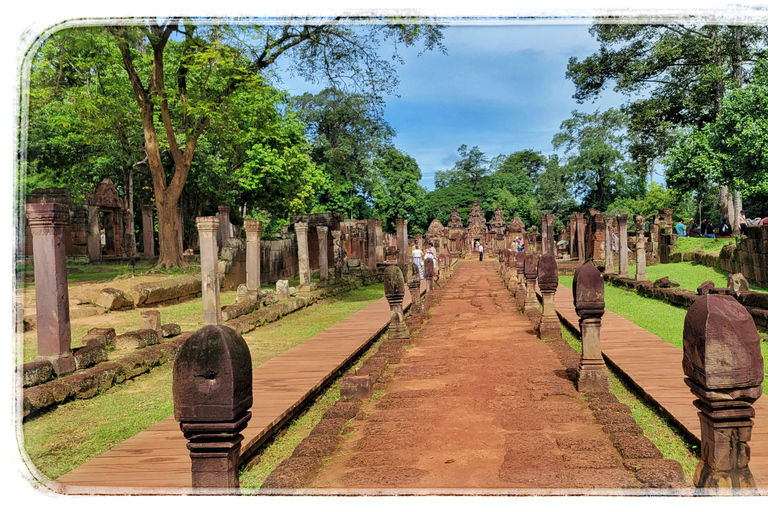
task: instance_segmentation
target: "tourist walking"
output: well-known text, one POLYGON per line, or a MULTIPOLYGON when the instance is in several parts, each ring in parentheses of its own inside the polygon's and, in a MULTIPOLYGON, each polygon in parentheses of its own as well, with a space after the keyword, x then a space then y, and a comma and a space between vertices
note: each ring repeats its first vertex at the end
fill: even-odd
POLYGON ((436 251, 431 243, 427 243, 424 258, 433 260, 433 276, 437 277, 439 273, 439 269, 437 264, 437 260, 436 251))
POLYGON ((478 243, 479 261, 483 261, 483 252, 484 250, 482 244, 480 243, 479 245, 478 243))
POLYGON ((413 258, 413 262, 417 265, 419 271, 420 279, 423 279, 424 277, 422 262, 423 254, 421 250, 416 245, 412 253, 413 258))

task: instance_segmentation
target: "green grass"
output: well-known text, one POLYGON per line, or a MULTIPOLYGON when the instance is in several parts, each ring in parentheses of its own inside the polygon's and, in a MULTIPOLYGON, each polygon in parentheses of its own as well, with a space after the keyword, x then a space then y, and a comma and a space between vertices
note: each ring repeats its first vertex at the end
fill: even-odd
MULTIPOLYGON (((172 413, 172 364, 166 364, 91 399, 66 403, 47 413, 18 427, 23 435, 22 446, 34 467, 47 478, 54 479, 131 437, 172 413)), ((259 365, 307 339, 328 326, 358 311, 383 296, 383 284, 376 284, 353 290, 341 297, 324 300, 257 329, 243 337, 251 348, 254 367, 259 365)), ((191 304, 178 305, 194 309, 191 304)))
POLYGON ((671 249, 670 253, 673 254, 677 252, 694 252, 719 253, 722 247, 730 243, 736 243, 736 238, 678 238, 677 242, 671 249))
MULTIPOLYGON (((726 287, 728 272, 703 265, 695 264, 689 261, 683 262, 645 266, 649 281, 653 281, 663 277, 669 277, 670 279, 679 283, 681 288, 695 292, 702 283, 708 281, 713 281, 716 287, 726 287)), ((633 264, 628 267, 629 277, 633 279, 636 274, 636 268, 633 264)), ((750 290, 761 292, 768 292, 768 290, 750 284, 750 290)))
MULTIPOLYGON (((609 382, 610 392, 614 394, 619 401, 629 407, 633 417, 637 423, 643 430, 644 435, 659 449, 664 457, 681 462, 687 483, 692 483, 694 471, 700 460, 698 447, 689 443, 678 429, 669 422, 661 411, 654 405, 650 404, 632 390, 631 386, 612 370, 609 367, 609 382)), ((581 354, 581 341, 575 337, 567 327, 562 328, 562 337, 575 350, 581 354)))

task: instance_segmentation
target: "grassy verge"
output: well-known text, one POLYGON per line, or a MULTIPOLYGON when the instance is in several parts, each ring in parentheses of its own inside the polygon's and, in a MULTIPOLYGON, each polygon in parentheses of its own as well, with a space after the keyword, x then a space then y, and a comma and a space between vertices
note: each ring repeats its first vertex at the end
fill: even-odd
MULTIPOLYGON (((681 432, 667 420, 663 413, 655 406, 647 402, 633 391, 630 385, 609 368, 609 374, 610 390, 620 402, 626 404, 631 410, 633 418, 643 430, 645 436, 655 444, 665 458, 676 460, 681 463, 687 482, 692 483, 694 471, 700 460, 698 447, 687 442, 681 432)), ((581 342, 571 332, 568 328, 563 327, 562 336, 574 350, 581 353, 581 342)))
MULTIPOLYGON (((679 283, 681 288, 695 292, 700 285, 706 281, 713 281, 716 287, 726 287, 728 272, 703 265, 694 264, 690 262, 680 262, 674 263, 654 265, 650 265, 645 268, 650 282, 663 277, 669 277, 670 279, 679 283)), ((750 290, 761 292, 768 292, 768 290, 750 284, 750 290)), ((636 271, 636 267, 632 265, 628 267, 630 277, 634 278, 636 271)))
POLYGON ((670 253, 673 254, 677 252, 694 252, 719 253, 722 247, 730 243, 736 243, 736 238, 716 238, 712 239, 708 238, 678 238, 677 242, 671 249, 670 253))
MULTIPOLYGON (((40 473, 51 479, 55 479, 164 418, 172 414, 172 365, 166 364, 89 400, 69 402, 46 414, 19 427, 23 435, 22 448, 40 473)), ((377 284, 356 289, 341 297, 324 300, 247 334, 244 338, 251 348, 253 362, 255 367, 309 338, 329 325, 343 319, 383 296, 383 284, 377 284)))

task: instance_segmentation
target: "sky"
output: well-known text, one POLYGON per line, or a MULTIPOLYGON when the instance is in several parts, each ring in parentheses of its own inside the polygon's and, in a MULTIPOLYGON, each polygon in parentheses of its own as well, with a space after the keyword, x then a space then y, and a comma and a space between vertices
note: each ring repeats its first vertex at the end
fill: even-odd
MULTIPOLYGON (((402 54, 406 63, 398 67, 399 85, 396 96, 386 96, 385 118, 397 133, 394 143, 397 148, 416 159, 422 173, 421 185, 433 191, 435 171, 450 169, 459 158, 458 148, 464 143, 470 148, 477 146, 489 158, 525 149, 533 149, 546 155, 554 152, 551 142, 563 121, 569 118, 574 109, 591 112, 621 105, 625 99, 608 88, 596 102, 577 103, 572 97, 575 91, 574 84, 565 77, 569 57, 582 59, 598 50, 599 44, 589 33, 590 24, 506 24, 448 25, 444 32, 445 55, 437 50, 418 55, 420 48, 410 48, 402 54)), ((321 87, 290 76, 281 72, 284 89, 293 94, 319 91, 321 87)), ((390 49, 382 48, 382 54, 390 49)))

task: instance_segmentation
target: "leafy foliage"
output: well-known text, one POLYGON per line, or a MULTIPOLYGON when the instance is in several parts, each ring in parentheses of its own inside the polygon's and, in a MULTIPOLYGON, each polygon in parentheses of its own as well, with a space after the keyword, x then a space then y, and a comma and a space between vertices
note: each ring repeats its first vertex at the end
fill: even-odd
POLYGON ((402 153, 394 147, 390 146, 379 155, 373 162, 377 178, 373 189, 374 207, 374 213, 377 218, 382 219, 386 232, 396 232, 396 218, 404 218, 409 220, 409 231, 417 233, 425 231, 423 227, 427 224, 425 197, 426 192, 419 182, 422 176, 417 163, 413 158, 402 153))

